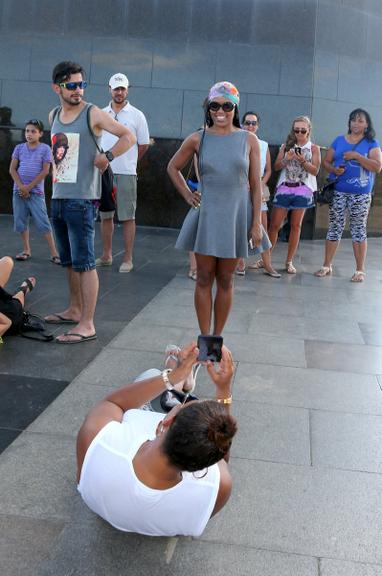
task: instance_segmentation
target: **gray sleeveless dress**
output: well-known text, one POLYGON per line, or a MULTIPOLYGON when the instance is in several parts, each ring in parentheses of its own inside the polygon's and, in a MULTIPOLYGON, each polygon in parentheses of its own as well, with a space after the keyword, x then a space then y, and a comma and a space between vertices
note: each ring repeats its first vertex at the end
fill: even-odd
POLYGON ((202 199, 200 209, 191 208, 186 217, 176 243, 176 248, 221 258, 235 258, 248 256, 248 234, 252 221, 252 208, 248 188, 248 171, 249 167, 248 146, 248 133, 242 129, 226 135, 219 135, 206 131, 202 146, 200 162, 201 174, 200 190, 202 199))

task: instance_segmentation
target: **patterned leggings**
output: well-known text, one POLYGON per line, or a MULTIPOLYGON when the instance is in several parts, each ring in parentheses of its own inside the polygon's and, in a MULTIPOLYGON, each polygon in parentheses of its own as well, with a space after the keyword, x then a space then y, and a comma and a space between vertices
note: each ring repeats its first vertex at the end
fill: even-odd
POLYGON ((346 210, 349 214, 349 225, 352 241, 359 243, 364 242, 367 238, 366 226, 371 202, 371 194, 353 194, 334 191, 333 202, 329 210, 329 228, 327 234, 326 239, 330 241, 340 241, 345 226, 346 210))

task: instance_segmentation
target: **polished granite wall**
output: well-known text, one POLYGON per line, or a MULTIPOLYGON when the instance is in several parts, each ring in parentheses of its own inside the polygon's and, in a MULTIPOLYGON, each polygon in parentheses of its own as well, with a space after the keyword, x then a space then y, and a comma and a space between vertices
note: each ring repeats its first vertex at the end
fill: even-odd
MULTIPOLYGON (((210 86, 217 80, 228 79, 236 83, 241 93, 241 110, 256 109, 262 117, 261 137, 278 146, 284 139, 294 116, 306 113, 313 118, 315 140, 322 146, 328 145, 337 134, 345 130, 348 113, 360 105, 371 112, 378 134, 382 134, 382 104, 376 96, 382 91, 382 2, 378 0, 231 0, 63 0, 58 4, 47 0, 0 0, 0 122, 19 128, 32 116, 47 122, 48 111, 57 103, 50 86, 50 77, 53 66, 62 59, 75 59, 85 67, 89 82, 86 98, 103 107, 108 101, 107 81, 112 73, 123 70, 131 80, 130 101, 144 112, 156 143, 141 168, 139 219, 153 220, 145 216, 155 203, 154 221, 158 225, 179 224, 178 210, 173 216, 168 213, 169 184, 164 175, 164 163, 174 139, 183 138, 202 123, 201 104, 210 86), (148 189, 145 182, 155 184, 148 189)), ((0 183, 2 191, 7 182, 7 151, 2 144, 10 139, 0 127, 0 183)))

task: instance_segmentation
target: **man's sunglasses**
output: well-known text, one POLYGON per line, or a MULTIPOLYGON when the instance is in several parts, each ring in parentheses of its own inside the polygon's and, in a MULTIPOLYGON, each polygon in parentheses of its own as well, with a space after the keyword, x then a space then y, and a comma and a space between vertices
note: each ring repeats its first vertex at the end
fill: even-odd
POLYGON ((234 110, 235 106, 236 105, 231 102, 228 101, 221 104, 217 102, 213 101, 209 103, 208 108, 210 110, 216 112, 221 109, 225 112, 230 112, 234 110))
POLYGON ((59 83, 59 88, 64 88, 70 91, 73 91, 77 89, 77 88, 81 89, 85 89, 87 86, 87 82, 85 81, 80 81, 76 82, 65 82, 59 83))
POLYGON ((246 120, 244 123, 244 125, 249 126, 256 126, 258 123, 258 121, 252 121, 246 120))
POLYGON ((293 130, 295 134, 300 134, 298 133, 305 134, 309 131, 308 130, 303 128, 301 129, 297 128, 293 130))
POLYGON ((25 126, 30 125, 32 125, 36 127, 41 131, 43 131, 43 126, 40 120, 36 119, 32 119, 27 122, 26 122, 25 126))

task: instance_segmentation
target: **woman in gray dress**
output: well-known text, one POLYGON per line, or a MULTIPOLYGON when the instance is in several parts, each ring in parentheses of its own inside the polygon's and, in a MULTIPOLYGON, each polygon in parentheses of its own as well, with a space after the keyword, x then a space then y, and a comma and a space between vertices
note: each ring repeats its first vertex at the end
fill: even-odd
POLYGON ((248 256, 248 239, 255 246, 260 245, 262 239, 261 210, 260 151, 257 137, 247 131, 241 130, 238 110, 239 94, 235 86, 228 82, 219 82, 210 89, 206 110, 204 130, 193 133, 185 140, 168 165, 168 173, 174 185, 191 207, 186 217, 176 244, 177 248, 195 252, 197 265, 197 279, 195 291, 195 306, 201 334, 211 334, 212 309, 214 312, 213 335, 221 335, 232 305, 234 274, 239 258, 248 256), (192 158, 195 153, 198 157, 200 189, 193 193, 187 185, 181 171, 192 158), (216 296, 213 302, 212 287, 216 279, 216 296), (248 195, 248 180, 250 185, 250 199, 248 195))

